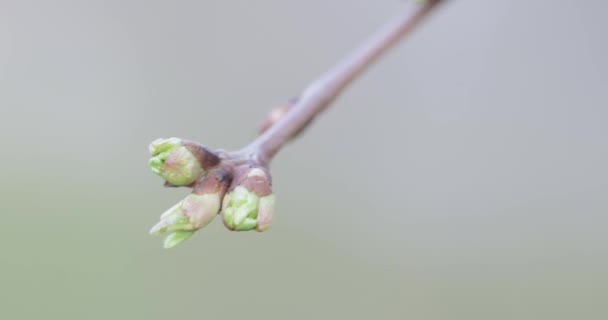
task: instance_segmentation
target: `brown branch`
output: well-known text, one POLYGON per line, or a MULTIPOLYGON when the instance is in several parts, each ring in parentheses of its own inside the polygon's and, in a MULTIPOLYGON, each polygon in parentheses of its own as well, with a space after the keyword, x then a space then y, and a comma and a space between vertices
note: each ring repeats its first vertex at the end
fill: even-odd
POLYGON ((380 56, 407 34, 414 29, 441 0, 429 0, 422 3, 410 2, 401 14, 394 20, 388 23, 369 39, 337 65, 308 86, 285 114, 244 149, 245 154, 253 160, 262 164, 268 164, 277 152, 293 137, 302 130, 320 113, 355 79, 380 56))

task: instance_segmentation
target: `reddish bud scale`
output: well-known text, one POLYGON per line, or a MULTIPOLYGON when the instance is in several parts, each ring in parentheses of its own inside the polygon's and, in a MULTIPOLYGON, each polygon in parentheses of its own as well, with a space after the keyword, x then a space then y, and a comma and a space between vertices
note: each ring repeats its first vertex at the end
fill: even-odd
POLYGON ((239 185, 240 185, 253 192, 259 197, 263 197, 271 194, 272 193, 270 181, 266 177, 258 176, 251 176, 244 179, 239 185))
POLYGON ((204 179, 199 180, 193 187, 193 193, 199 195, 213 193, 217 193, 223 196, 230 185, 232 178, 232 176, 229 170, 225 168, 217 168, 219 169, 214 169, 209 172, 204 179))
POLYGON ((195 142, 190 141, 186 140, 182 140, 182 145, 188 149, 196 158, 200 163, 203 169, 208 170, 216 165, 220 162, 220 158, 214 153, 205 147, 195 142))
POLYGON ((242 186, 249 190, 254 192, 257 196, 261 197, 266 196, 272 193, 271 186, 272 188, 272 183, 269 177, 269 175, 266 169, 259 167, 253 167, 253 166, 245 169, 237 170, 237 172, 230 188, 231 191, 238 186, 242 186))

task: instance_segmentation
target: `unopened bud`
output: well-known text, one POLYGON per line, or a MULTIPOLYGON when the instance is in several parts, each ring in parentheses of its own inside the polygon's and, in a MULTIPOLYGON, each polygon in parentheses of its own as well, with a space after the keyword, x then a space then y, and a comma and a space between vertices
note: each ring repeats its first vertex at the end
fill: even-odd
POLYGON ((238 231, 248 231, 254 229, 261 232, 269 228, 271 223, 275 202, 275 198, 271 190, 270 181, 266 173, 257 167, 248 172, 246 176, 232 191, 228 192, 224 198, 222 211, 223 221, 228 229, 238 231))
MULTIPOLYGON (((290 110, 295 106, 299 99, 298 97, 294 97, 284 104, 274 108, 270 112, 263 121, 259 127, 258 131, 258 135, 262 134, 268 130, 276 123, 287 115, 290 110)), ((314 119, 312 118, 305 123, 305 125, 291 136, 290 139, 297 137, 311 122, 314 119)))
POLYGON ((200 177, 205 174, 205 171, 219 162, 219 159, 212 152, 197 144, 177 138, 171 138, 167 139, 158 139, 151 143, 149 149, 152 157, 149 161, 149 166, 152 171, 166 180, 169 185, 178 186, 190 185, 200 177))
POLYGON ((150 234, 159 235, 167 232, 171 232, 165 241, 165 248, 170 248, 178 244, 188 238, 196 231, 204 227, 212 221, 215 216, 219 213, 222 199, 230 182, 228 173, 217 173, 220 169, 210 172, 208 176, 200 182, 194 187, 193 192, 184 199, 161 215, 161 220, 150 230, 150 234))
POLYGON ((258 135, 260 135, 266 131, 282 118, 290 109, 291 105, 288 103, 275 108, 270 111, 266 117, 262 122, 258 129, 258 135))

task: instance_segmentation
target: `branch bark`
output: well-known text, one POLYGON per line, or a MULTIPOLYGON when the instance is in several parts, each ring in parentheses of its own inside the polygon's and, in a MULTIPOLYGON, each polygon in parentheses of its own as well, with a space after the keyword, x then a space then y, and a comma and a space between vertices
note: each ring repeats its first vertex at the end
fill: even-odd
POLYGON ((428 0, 430 1, 408 3, 402 14, 388 23, 342 61, 309 85, 291 106, 288 112, 268 129, 259 136, 243 150, 251 160, 267 166, 277 152, 293 137, 307 127, 316 116, 328 107, 341 92, 367 68, 385 52, 411 31, 440 3, 445 1, 437 0, 428 0))

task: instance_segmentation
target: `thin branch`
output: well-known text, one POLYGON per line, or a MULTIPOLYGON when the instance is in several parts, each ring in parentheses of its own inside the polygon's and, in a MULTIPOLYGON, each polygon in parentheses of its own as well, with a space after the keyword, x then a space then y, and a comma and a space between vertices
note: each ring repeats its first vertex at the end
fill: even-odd
POLYGON ((278 112, 270 112, 270 119, 263 124, 262 134, 246 147, 236 152, 209 149, 196 142, 183 140, 178 138, 158 139, 151 143, 149 149, 152 157, 148 163, 152 171, 165 179, 165 186, 186 186, 192 188, 192 193, 161 216, 161 220, 151 230, 151 234, 171 233, 165 240, 164 248, 171 248, 188 238, 196 231, 208 224, 217 214, 221 212, 223 222, 228 229, 236 231, 246 231, 251 230, 264 231, 270 227, 275 201, 268 164, 281 147, 300 132, 342 92, 345 87, 355 79, 382 54, 412 30, 442 0, 428 0, 423 3, 410 3, 399 17, 379 30, 376 34, 335 67, 308 86, 300 96, 281 108, 278 112))
POLYGON ((354 80, 379 57, 418 25, 441 0, 430 0, 422 3, 409 3, 402 14, 392 21, 388 23, 369 39, 337 65, 308 86, 291 107, 289 111, 271 127, 259 136, 250 144, 244 150, 257 161, 267 164, 281 148, 295 135, 303 129, 320 113, 354 80))

